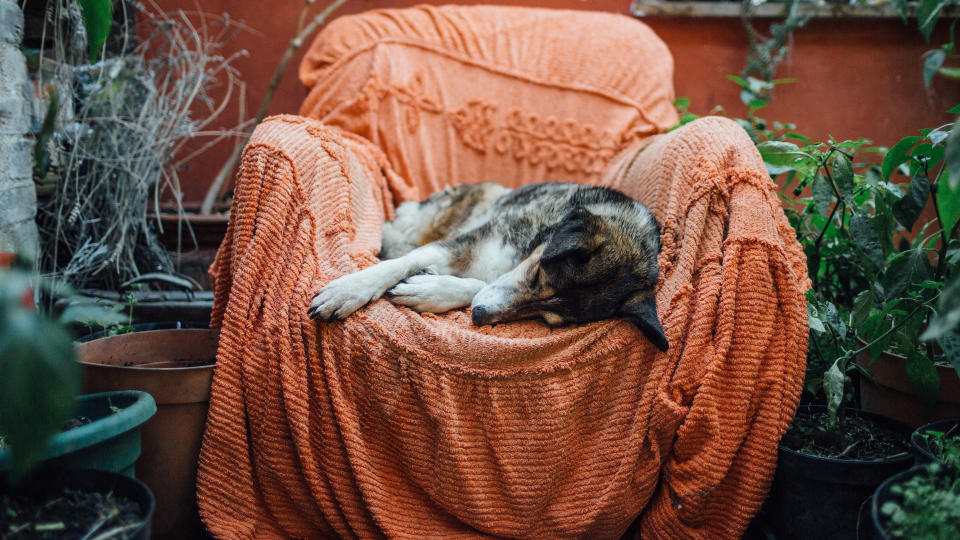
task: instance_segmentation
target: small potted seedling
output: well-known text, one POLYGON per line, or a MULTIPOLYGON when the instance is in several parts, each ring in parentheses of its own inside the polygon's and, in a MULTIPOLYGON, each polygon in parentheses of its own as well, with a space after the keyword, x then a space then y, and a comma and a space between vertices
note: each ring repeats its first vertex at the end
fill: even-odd
POLYGON ((944 463, 951 459, 960 460, 960 456, 951 456, 951 452, 960 453, 960 419, 955 418, 930 423, 920 427, 911 434, 911 442, 917 465, 925 465, 931 463, 944 463))

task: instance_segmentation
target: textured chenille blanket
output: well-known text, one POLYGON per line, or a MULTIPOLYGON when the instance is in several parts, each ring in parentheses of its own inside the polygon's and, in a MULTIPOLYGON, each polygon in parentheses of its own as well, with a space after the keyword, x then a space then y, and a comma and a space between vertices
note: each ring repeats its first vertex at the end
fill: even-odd
POLYGON ((422 7, 339 18, 319 34, 300 68, 301 79, 311 89, 299 116, 271 117, 255 130, 237 177, 229 228, 214 264, 215 305, 212 323, 222 329, 198 480, 198 498, 204 522, 216 537, 466 537, 619 538, 638 517, 640 533, 649 538, 738 537, 763 502, 775 468, 777 444, 795 410, 802 383, 807 339, 805 262, 761 158, 745 132, 727 118, 703 118, 674 130, 672 60, 664 44, 640 21, 609 14, 492 7, 422 7), (310 299, 327 281, 377 262, 381 225, 402 201, 420 199, 445 186, 483 180, 515 186, 550 180, 613 186, 645 203, 663 224, 657 307, 671 347, 660 354, 629 321, 615 320, 552 329, 536 321, 475 328, 468 310, 423 315, 379 299, 342 322, 314 322, 306 315, 310 299))

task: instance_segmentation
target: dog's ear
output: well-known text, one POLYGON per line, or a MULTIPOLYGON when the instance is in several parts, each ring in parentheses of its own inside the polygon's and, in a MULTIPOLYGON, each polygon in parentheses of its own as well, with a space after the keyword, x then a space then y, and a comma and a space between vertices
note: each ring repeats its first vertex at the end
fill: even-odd
POLYGON ((599 218, 582 207, 577 207, 572 210, 560 221, 541 258, 542 262, 548 263, 564 259, 572 259, 581 263, 585 262, 589 255, 599 247, 599 236, 595 234, 598 224, 599 218))
POLYGON ((637 293, 626 301, 621 310, 621 314, 628 319, 641 330, 652 343, 661 351, 667 351, 669 346, 657 314, 655 299, 653 293, 637 293))

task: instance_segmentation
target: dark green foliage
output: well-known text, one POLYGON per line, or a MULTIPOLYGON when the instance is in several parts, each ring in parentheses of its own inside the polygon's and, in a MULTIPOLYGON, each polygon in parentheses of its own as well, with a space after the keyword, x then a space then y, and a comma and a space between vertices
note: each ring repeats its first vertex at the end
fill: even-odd
POLYGON ((893 538, 928 539, 932 540, 941 539, 960 538, 960 469, 956 466, 933 464, 927 466, 923 472, 903 482, 891 487, 890 492, 894 499, 883 503, 879 511, 887 520, 888 531, 893 538))
POLYGON ((886 350, 905 356, 909 381, 922 402, 932 408, 940 386, 936 363, 951 363, 960 369, 960 332, 960 284, 944 290, 960 259, 960 245, 956 229, 960 212, 960 180, 952 187, 951 167, 960 167, 960 150, 944 149, 956 140, 951 124, 902 139, 887 152, 880 167, 854 161, 856 153, 883 152, 864 141, 837 141, 800 145, 784 141, 778 132, 760 132, 776 141, 757 144, 772 176, 784 178, 785 188, 795 182, 798 196, 809 185, 811 197, 788 201, 786 211, 806 254, 813 288, 808 295, 811 336, 806 389, 826 398, 832 422, 844 403, 853 399, 850 376, 857 372, 869 376, 855 361, 860 352, 868 351, 874 359, 886 350), (915 227, 929 204, 937 209, 937 217, 915 227), (899 172, 912 174, 910 183, 898 184, 899 172), (919 337, 929 325, 932 334, 919 337), (932 345, 936 339, 942 353, 932 345))
POLYGON ((72 338, 63 326, 64 321, 94 321, 104 324, 117 320, 116 314, 101 308, 67 311, 57 320, 36 312, 32 298, 32 287, 40 286, 49 294, 70 294, 62 287, 56 287, 22 270, 0 270, 0 374, 0 431, 11 453, 15 474, 23 474, 42 456, 50 438, 59 431, 72 412, 75 398, 80 386, 80 371, 75 359, 72 338))

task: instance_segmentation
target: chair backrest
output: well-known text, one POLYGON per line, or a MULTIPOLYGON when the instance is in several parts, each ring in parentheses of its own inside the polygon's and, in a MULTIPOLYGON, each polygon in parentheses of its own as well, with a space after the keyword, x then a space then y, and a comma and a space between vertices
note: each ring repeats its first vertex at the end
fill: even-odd
POLYGON ((537 181, 594 182, 615 153, 630 144, 664 131, 677 122, 672 83, 673 61, 665 44, 645 24, 625 16, 595 12, 484 6, 424 6, 398 10, 377 10, 334 20, 317 36, 300 67, 300 79, 311 90, 300 112, 369 139, 385 151, 393 170, 425 196, 446 186, 479 181, 496 181, 511 188, 537 181))

